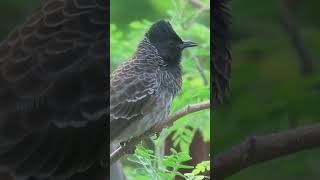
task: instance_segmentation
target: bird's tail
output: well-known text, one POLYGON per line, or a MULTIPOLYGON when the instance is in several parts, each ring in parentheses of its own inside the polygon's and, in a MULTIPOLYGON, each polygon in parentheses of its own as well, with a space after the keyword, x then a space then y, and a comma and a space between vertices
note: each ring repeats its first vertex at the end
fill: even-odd
MULTIPOLYGON (((117 162, 110 167, 110 180, 124 180, 126 179, 124 173, 123 174, 123 169, 121 164, 119 160, 118 162, 117 162)), ((116 146, 112 144, 110 144, 110 152, 114 152, 112 151, 116 150, 116 146)))

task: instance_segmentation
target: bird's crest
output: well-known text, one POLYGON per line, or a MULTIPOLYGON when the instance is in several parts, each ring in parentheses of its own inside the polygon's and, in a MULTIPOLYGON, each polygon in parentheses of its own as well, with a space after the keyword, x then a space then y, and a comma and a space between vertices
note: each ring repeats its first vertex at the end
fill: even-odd
POLYGON ((159 20, 153 24, 150 28, 146 34, 148 38, 153 39, 151 40, 159 41, 162 39, 168 39, 168 38, 172 39, 181 40, 181 39, 176 33, 172 27, 172 26, 168 21, 164 20, 159 20))

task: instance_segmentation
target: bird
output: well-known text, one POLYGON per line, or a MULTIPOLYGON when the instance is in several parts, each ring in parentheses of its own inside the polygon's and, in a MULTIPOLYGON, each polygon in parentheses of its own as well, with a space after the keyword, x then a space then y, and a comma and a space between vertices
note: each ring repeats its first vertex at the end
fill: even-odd
POLYGON ((174 30, 169 21, 161 19, 152 24, 143 37, 132 57, 117 67, 112 73, 110 77, 110 141, 113 145, 128 141, 147 132, 152 127, 166 120, 170 111, 170 107, 175 96, 179 94, 182 84, 182 74, 181 59, 182 51, 187 48, 197 46, 196 42, 181 39, 174 30))
POLYGON ((105 154, 109 152, 107 105, 109 93, 106 88, 109 77, 107 60, 109 56, 108 47, 109 22, 107 15, 109 11, 108 1, 102 0, 43 0, 40 6, 36 9, 0 43, 0 173, 8 173, 13 179, 26 180, 34 179, 39 180, 65 180, 79 174, 84 173, 91 168, 100 167, 100 161, 105 154))
POLYGON ((230 16, 229 10, 227 6, 228 0, 214 0, 212 8, 213 6, 212 13, 213 11, 212 19, 215 19, 211 25, 211 45, 212 49, 211 54, 211 61, 210 65, 211 73, 211 100, 212 108, 216 108, 219 102, 223 104, 225 100, 229 93, 229 84, 231 73, 231 65, 232 59, 230 51, 230 32, 229 28, 230 22, 231 17, 230 16))

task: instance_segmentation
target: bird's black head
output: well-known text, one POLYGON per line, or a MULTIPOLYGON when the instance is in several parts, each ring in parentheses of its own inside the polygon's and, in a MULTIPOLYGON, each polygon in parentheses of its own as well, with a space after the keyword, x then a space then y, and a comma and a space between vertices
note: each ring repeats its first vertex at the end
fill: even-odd
POLYGON ((160 56, 169 64, 177 64, 180 62, 181 56, 183 49, 196 46, 197 44, 191 41, 183 41, 176 33, 173 29, 170 23, 164 20, 160 20, 155 23, 154 23, 146 34, 147 37, 150 41, 156 48, 160 56))

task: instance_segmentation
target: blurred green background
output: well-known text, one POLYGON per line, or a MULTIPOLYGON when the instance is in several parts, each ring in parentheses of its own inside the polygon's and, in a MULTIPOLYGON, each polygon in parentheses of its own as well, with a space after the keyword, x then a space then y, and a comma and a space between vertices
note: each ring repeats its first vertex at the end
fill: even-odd
MULTIPOLYGON (((272 0, 266 1, 244 0, 232 0, 229 5, 232 17, 232 40, 231 44, 233 61, 232 68, 231 89, 229 101, 224 105, 219 107, 214 116, 213 142, 215 155, 242 141, 247 137, 253 135, 261 135, 320 122, 320 112, 319 108, 320 94, 319 58, 320 54, 320 10, 320 1, 314 0, 305 1, 293 0, 286 1, 272 0), (279 19, 285 11, 283 7, 290 7, 291 19, 295 22, 300 33, 303 44, 312 60, 312 73, 301 73, 301 62, 307 61, 298 56, 297 51, 290 40, 290 36, 279 19)), ((292 180, 311 179, 320 179, 319 163, 320 159, 320 150, 309 150, 253 166, 227 179, 232 180, 261 180, 268 179, 279 180, 288 179, 292 180)))

